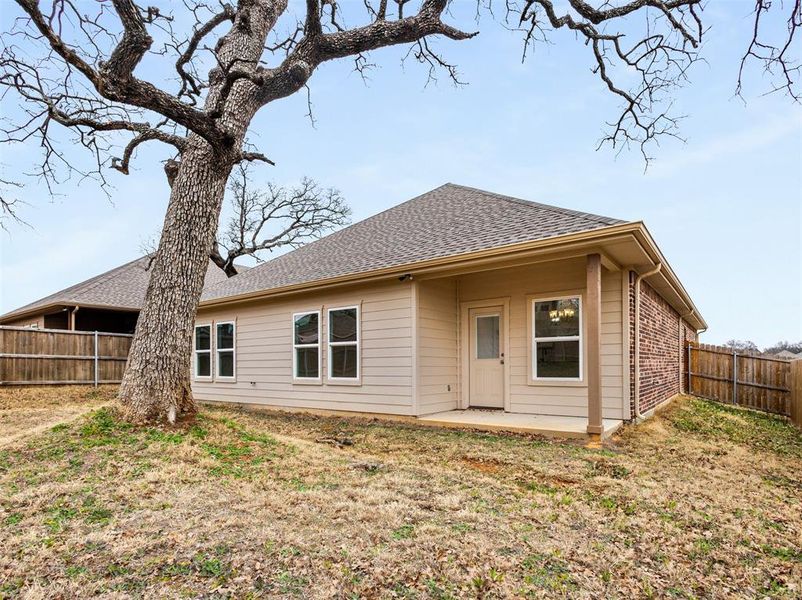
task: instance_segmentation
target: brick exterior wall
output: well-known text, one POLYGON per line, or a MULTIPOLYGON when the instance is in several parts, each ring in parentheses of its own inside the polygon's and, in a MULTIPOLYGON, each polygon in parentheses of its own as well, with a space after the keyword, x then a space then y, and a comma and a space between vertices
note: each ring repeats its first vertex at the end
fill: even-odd
MULTIPOLYGON (((697 341, 696 332, 683 320, 680 332, 680 315, 646 281, 642 281, 640 293, 640 332, 638 341, 640 353, 640 412, 643 414, 687 388, 686 374, 687 370, 685 349, 688 340, 697 341)), ((635 371, 634 367, 635 345, 635 285, 636 273, 630 272, 629 290, 630 340, 630 404, 631 418, 635 419, 635 371)))

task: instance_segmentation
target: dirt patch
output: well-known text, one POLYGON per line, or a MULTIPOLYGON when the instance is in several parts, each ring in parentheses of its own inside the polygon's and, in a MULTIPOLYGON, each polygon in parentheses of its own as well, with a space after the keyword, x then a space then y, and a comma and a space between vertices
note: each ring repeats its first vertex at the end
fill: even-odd
POLYGON ((800 597, 802 577, 802 472, 802 435, 785 424, 744 411, 726 412, 727 419, 715 419, 718 407, 687 398, 641 426, 626 428, 619 437, 599 449, 527 438, 309 416, 249 413, 223 408, 204 408, 195 423, 169 430, 127 426, 104 409, 33 436, 0 453, 0 596, 23 597, 394 598, 619 597, 800 597), (322 437, 348 438, 354 445, 316 443, 322 437))

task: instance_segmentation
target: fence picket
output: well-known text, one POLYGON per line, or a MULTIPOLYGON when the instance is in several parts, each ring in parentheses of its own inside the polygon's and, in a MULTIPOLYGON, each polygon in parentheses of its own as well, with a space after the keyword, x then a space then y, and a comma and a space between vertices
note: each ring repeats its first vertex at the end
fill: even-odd
POLYGON ((766 412, 784 415, 791 415, 791 396, 792 378, 790 361, 769 357, 737 353, 728 348, 689 342, 687 350, 690 356, 689 389, 691 394, 725 403, 732 404, 766 412))
POLYGON ((0 385, 67 384, 119 383, 122 379, 133 335, 124 334, 38 329, 0 326, 0 385))

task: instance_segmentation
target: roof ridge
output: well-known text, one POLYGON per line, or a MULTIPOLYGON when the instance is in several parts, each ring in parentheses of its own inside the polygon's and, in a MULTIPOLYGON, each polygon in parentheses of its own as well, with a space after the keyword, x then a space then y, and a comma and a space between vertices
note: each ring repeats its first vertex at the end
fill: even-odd
POLYGON ((96 288, 99 285, 109 280, 115 274, 150 256, 150 254, 145 254, 145 255, 102 273, 81 282, 70 288, 63 290, 63 292, 69 291, 71 288, 87 284, 83 291, 89 291, 96 288))
MULTIPOLYGON (((390 212, 443 188, 455 185, 448 182, 395 205, 390 206, 383 210, 346 226, 289 251, 275 256, 249 268, 244 272, 238 273, 239 276, 259 271, 272 262, 290 254, 303 250, 308 250, 325 239, 327 240, 338 236, 358 225, 362 225, 386 213, 390 212)), ((224 280, 214 285, 209 287, 210 290, 225 284, 228 280, 224 280)))
POLYGON ((527 206, 534 206, 546 210, 564 215, 569 214, 582 217, 592 221, 608 225, 627 222, 626 221, 611 217, 604 216, 547 204, 506 195, 470 186, 450 182, 441 187, 449 186, 476 192, 502 200, 527 206))

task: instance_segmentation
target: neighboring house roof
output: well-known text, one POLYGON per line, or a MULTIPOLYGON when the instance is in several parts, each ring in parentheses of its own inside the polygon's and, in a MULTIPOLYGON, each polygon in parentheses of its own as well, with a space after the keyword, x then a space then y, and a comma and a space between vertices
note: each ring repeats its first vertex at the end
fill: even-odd
POLYGON ((787 350, 783 350, 776 354, 775 356, 779 358, 790 358, 788 359, 802 358, 802 353, 796 354, 791 352, 787 350))
MULTIPOLYGON (((0 316, 0 322, 11 320, 29 314, 55 306, 67 305, 88 306, 121 310, 139 310, 142 306, 150 277, 149 256, 145 256, 108 271, 0 316)), ((210 261, 205 282, 206 286, 215 285, 227 279, 223 271, 210 261)))
POLYGON ((258 266, 229 280, 205 289, 202 300, 217 299, 378 270, 526 242, 608 227, 625 221, 533 202, 449 183, 258 266))

